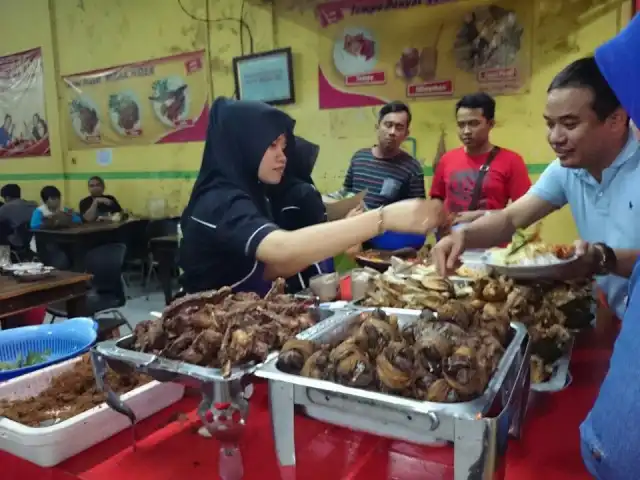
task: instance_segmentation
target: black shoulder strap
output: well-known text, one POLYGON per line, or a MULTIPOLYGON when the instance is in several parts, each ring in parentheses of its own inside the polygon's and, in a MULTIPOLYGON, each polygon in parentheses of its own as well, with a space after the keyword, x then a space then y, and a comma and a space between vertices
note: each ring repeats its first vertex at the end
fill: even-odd
POLYGON ((472 211, 477 210, 479 202, 481 195, 484 179, 489 169, 492 162, 496 157, 500 150, 500 147, 494 146, 490 152, 484 164, 480 167, 479 174, 476 181, 472 194, 471 200, 468 207, 468 211, 472 211))

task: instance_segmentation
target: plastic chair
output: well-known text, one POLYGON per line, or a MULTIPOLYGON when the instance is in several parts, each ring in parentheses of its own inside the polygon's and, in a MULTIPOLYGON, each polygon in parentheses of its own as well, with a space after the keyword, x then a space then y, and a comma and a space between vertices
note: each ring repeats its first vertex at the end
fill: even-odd
MULTIPOLYGON (((87 308, 90 314, 98 324, 98 338, 103 339, 105 334, 125 325, 133 332, 133 328, 130 323, 118 309, 126 304, 126 298, 122 276, 122 270, 126 253, 126 245, 119 243, 101 245, 90 250, 85 257, 85 264, 87 272, 93 275, 91 292, 87 296, 87 308)), ((46 309, 52 316, 52 323, 59 317, 68 318, 67 312, 63 309, 50 306, 46 309)))
POLYGON ((33 234, 28 223, 24 223, 17 226, 14 233, 19 238, 20 245, 11 245, 12 249, 11 253, 14 261, 19 262, 25 262, 34 261, 37 255, 32 251, 30 247, 33 234))
POLYGON ((138 220, 122 227, 121 231, 122 241, 127 247, 123 276, 126 286, 130 286, 133 275, 139 278, 140 284, 144 283, 146 276, 146 269, 148 261, 148 242, 146 237, 146 233, 149 222, 148 220, 138 220))
POLYGON ((145 282, 145 286, 148 286, 151 280, 152 275, 155 275, 157 281, 157 272, 158 262, 153 258, 153 254, 150 247, 150 243, 151 239, 161 237, 173 235, 177 235, 179 219, 178 217, 150 221, 147 227, 146 235, 148 250, 147 276, 145 282))

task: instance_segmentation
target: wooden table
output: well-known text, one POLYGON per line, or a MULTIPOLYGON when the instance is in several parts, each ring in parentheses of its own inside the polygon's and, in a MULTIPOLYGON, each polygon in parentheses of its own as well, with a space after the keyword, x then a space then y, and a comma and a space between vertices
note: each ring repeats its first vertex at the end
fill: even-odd
POLYGON ((20 282, 8 276, 0 276, 0 321, 4 318, 24 312, 33 308, 57 302, 65 301, 67 311, 70 317, 83 316, 87 314, 86 307, 86 296, 90 287, 91 274, 57 271, 52 277, 32 282, 20 282))
POLYGON ((90 249, 103 244, 116 242, 128 244, 128 239, 122 229, 136 228, 143 222, 142 229, 146 228, 147 219, 130 219, 122 222, 95 222, 59 229, 37 229, 33 230, 37 243, 54 243, 68 246, 70 250, 72 270, 78 272, 84 271, 84 261, 86 253, 90 249))
POLYGON ((176 266, 176 262, 178 247, 178 235, 170 235, 168 236, 158 237, 150 239, 150 247, 154 260, 158 262, 158 276, 164 295, 167 306, 173 297, 172 286, 172 273, 176 266))

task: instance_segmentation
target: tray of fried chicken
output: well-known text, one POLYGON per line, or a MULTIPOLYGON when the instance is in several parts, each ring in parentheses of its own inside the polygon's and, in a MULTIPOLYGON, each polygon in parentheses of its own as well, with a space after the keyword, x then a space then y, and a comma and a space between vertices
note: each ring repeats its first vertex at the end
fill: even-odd
POLYGON ((175 301, 165 309, 160 318, 143 322, 137 325, 133 334, 114 341, 102 342, 95 347, 95 352, 106 359, 107 363, 123 363, 128 364, 160 381, 177 381, 192 385, 199 382, 231 381, 250 373, 272 353, 278 351, 287 340, 312 327, 324 318, 333 315, 332 311, 317 308, 313 303, 284 293, 284 282, 278 280, 264 298, 260 298, 256 293, 235 293, 229 288, 187 295, 175 301))
POLYGON ((391 307, 409 309, 427 309, 447 317, 452 310, 466 310, 471 317, 481 324, 505 324, 509 322, 520 322, 526 326, 532 343, 531 354, 531 377, 532 389, 549 392, 561 390, 567 384, 568 368, 575 333, 591 325, 593 298, 590 280, 566 282, 556 281, 519 280, 496 274, 487 275, 458 285, 452 280, 414 272, 403 276, 399 275, 383 274, 371 278, 365 296, 357 305, 364 307, 391 307))
POLYGON ((526 344, 526 329, 521 325, 507 323, 494 328, 468 324, 461 326, 454 317, 437 317, 434 313, 396 309, 368 309, 328 320, 323 331, 301 335, 285 344, 278 357, 267 361, 255 374, 273 381, 281 381, 326 392, 377 402, 415 408, 419 411, 433 409, 453 415, 465 415, 471 418, 486 413, 505 384, 512 380, 524 359, 521 348, 526 344))

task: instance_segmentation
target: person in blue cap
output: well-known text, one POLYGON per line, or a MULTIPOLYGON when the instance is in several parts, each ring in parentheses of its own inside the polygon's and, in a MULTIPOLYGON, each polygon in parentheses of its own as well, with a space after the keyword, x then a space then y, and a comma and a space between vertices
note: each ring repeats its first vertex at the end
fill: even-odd
MULTIPOLYGON (((631 272, 627 307, 623 318, 621 330, 616 341, 608 372, 601 386, 599 394, 591 411, 580 428, 583 459, 588 470, 595 478, 605 480, 635 480, 640 478, 640 464, 637 456, 640 451, 640 387, 637 376, 640 371, 640 266, 640 251, 636 251, 634 256, 617 257, 618 269, 631 272)), ((614 38, 597 49, 595 53, 595 58, 599 68, 635 125, 640 125, 640 16, 636 15, 629 25, 614 38)))
POLYGON ((211 109, 201 167, 187 206, 181 217, 182 238, 179 250, 179 263, 182 270, 180 281, 185 293, 194 293, 229 286, 238 291, 266 294, 273 279, 291 277, 315 263, 342 252, 354 244, 364 242, 388 229, 408 233, 423 233, 438 226, 443 220, 438 210, 427 200, 414 199, 402 201, 352 218, 310 226, 292 231, 283 230, 275 223, 267 187, 281 183, 287 163, 287 140, 292 138, 295 122, 283 111, 262 103, 218 98, 211 109))

